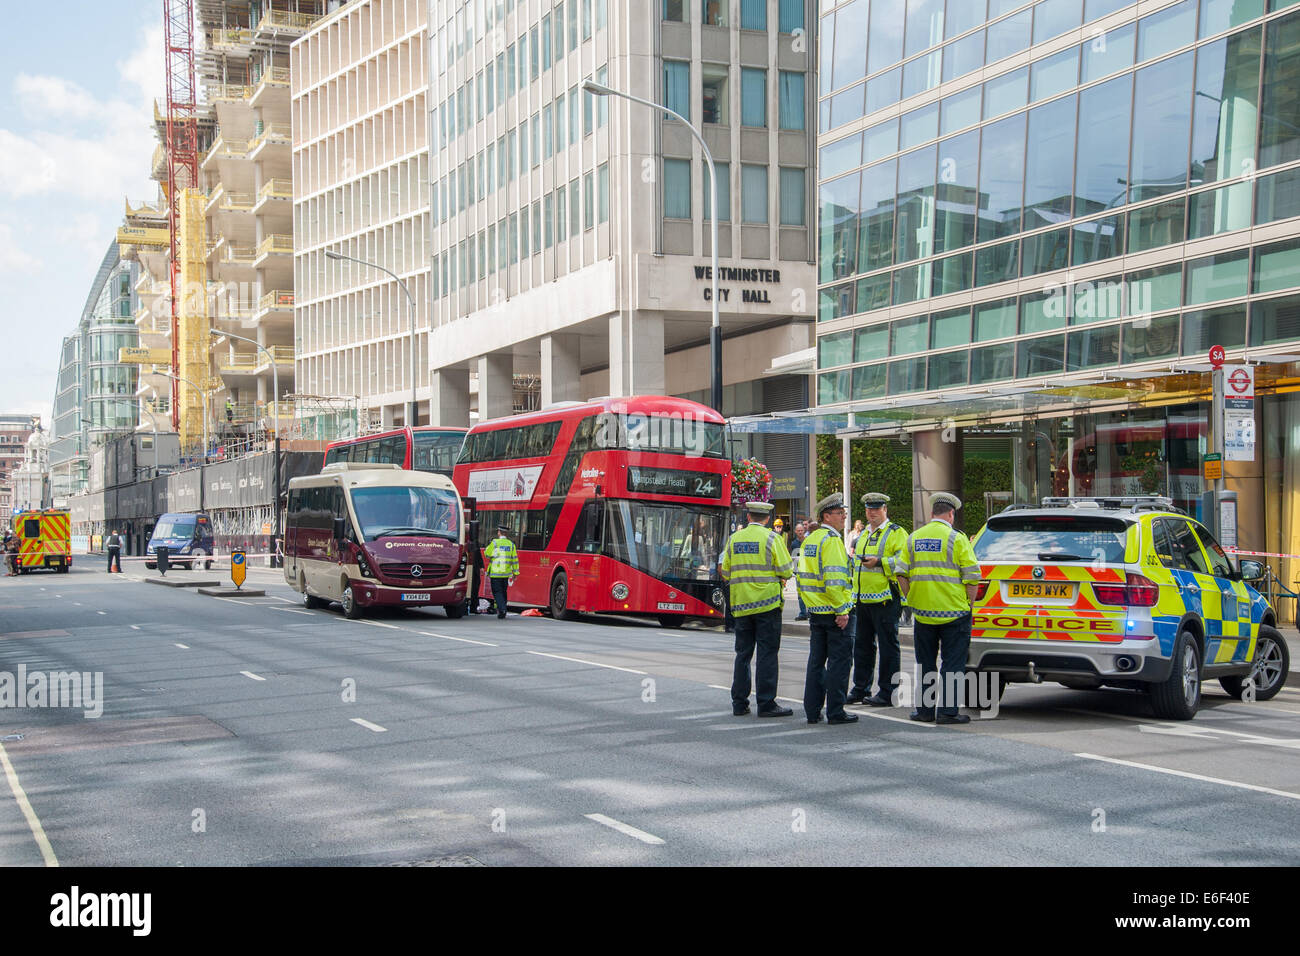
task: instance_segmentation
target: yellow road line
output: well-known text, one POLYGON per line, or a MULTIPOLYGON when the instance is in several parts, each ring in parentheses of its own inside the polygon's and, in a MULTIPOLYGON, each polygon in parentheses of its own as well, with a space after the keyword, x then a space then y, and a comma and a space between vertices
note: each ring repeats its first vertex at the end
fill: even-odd
POLYGON ((59 867, 57 858, 39 820, 26 795, 18 779, 17 773, 9 759, 5 748, 0 743, 0 762, 3 766, 11 790, 32 832, 47 867, 59 867))

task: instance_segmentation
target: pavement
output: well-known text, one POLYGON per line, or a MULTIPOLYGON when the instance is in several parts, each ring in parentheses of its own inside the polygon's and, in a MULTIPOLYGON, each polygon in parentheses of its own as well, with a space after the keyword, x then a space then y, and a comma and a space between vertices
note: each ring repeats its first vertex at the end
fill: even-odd
MULTIPOLYGON (((102 717, 87 718, 84 707, 0 708, 0 746, 14 769, 10 788, 0 787, 0 864, 38 864, 52 855, 65 865, 431 864, 698 865, 820 864, 1295 865, 1300 862, 1300 692, 1287 688, 1271 703, 1241 704, 1207 685, 1204 709, 1192 723, 1158 722, 1141 693, 1012 685, 996 718, 951 728, 912 723, 901 710, 858 708, 860 723, 837 727, 730 715, 731 637, 717 629, 666 629, 639 621, 475 616, 450 621, 439 609, 398 610, 347 622, 336 608, 306 611, 273 569, 250 569, 249 580, 267 596, 233 601, 143 584, 144 568, 107 576, 97 567, 0 581, 0 671, 102 673, 102 717), (15 782, 30 802, 30 819, 11 791, 15 782)), ((795 632, 782 648, 780 695, 799 711, 806 647, 795 632)))

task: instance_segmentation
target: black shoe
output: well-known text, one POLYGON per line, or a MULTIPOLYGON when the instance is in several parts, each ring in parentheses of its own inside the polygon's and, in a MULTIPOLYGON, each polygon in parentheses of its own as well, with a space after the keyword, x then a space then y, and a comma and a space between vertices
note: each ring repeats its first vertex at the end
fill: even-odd
POLYGON ((822 718, 820 714, 819 715, 807 717, 807 724, 817 724, 821 722, 822 718))
POLYGON ((935 719, 935 724, 965 724, 969 723, 971 719, 969 715, 957 713, 959 714, 939 714, 935 719))
POLYGON ((846 697, 845 704, 858 704, 862 703, 866 700, 867 696, 866 692, 854 690, 846 697))
POLYGON ((878 694, 867 698, 863 702, 868 705, 877 707, 884 706, 892 706, 892 701, 887 697, 878 694))
POLYGON ((742 706, 733 706, 733 716, 744 716, 750 714, 751 710, 749 704, 747 703, 742 706))
POLYGON ((910 713, 909 718, 914 721, 925 722, 932 722, 935 720, 935 716, 933 712, 914 711, 910 713))
POLYGON ((498 613, 497 617, 499 618, 497 619, 505 619, 507 615, 504 613, 498 613))
POLYGON ((834 716, 829 716, 827 720, 828 724, 847 724, 857 722, 859 719, 858 715, 850 713, 842 713, 834 716))
POLYGON ((774 707, 767 709, 761 709, 758 713, 758 717, 763 718, 769 718, 788 717, 793 715, 793 710, 789 708, 774 707))
POLYGON ((808 619, 807 615, 798 615, 793 619, 796 621, 807 621, 808 619))

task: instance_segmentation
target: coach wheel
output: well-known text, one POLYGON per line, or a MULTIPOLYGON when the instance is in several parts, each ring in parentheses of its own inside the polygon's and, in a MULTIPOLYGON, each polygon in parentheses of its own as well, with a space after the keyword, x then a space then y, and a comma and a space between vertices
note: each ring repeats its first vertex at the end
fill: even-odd
POLYGON ((457 601, 448 604, 444 606, 446 615, 449 619, 458 619, 464 616, 466 609, 464 602, 457 601))
MULTIPOLYGON (((1248 676, 1254 683, 1254 700, 1265 701, 1272 699, 1284 685, 1289 671, 1289 651, 1285 640, 1275 628, 1267 625, 1261 625, 1257 643, 1253 669, 1248 676)), ((1229 695, 1239 700, 1245 697, 1247 677, 1231 676, 1220 679, 1220 684, 1229 695)))
POLYGON ((571 621, 576 619, 577 614, 568 607, 568 594, 567 575, 562 569, 554 577, 551 585, 550 604, 552 618, 558 620, 571 621))
POLYGON ((352 587, 349 583, 343 590, 341 600, 342 609, 345 617, 350 620, 356 620, 362 616, 362 610, 357 601, 352 587))

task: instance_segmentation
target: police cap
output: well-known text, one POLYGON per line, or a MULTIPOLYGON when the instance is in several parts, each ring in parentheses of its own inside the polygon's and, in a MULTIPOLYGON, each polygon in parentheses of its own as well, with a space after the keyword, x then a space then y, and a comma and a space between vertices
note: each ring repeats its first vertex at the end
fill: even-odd
POLYGON ((962 508, 962 502, 955 495, 941 492, 931 496, 931 510, 937 505, 944 504, 955 510, 962 508))
POLYGON ((861 501, 864 506, 870 508, 879 507, 890 503, 890 497, 885 493, 869 493, 862 496, 861 501))
POLYGON ((496 529, 499 534, 507 534, 509 531, 509 526, 504 524, 499 524, 496 529))
POLYGON ((774 505, 770 502, 750 501, 745 504, 746 511, 751 514, 762 514, 764 515, 771 514, 774 509, 774 505))
POLYGON ((843 494, 837 492, 830 495, 818 502, 814 510, 819 519, 824 512, 845 507, 844 506, 843 494))

